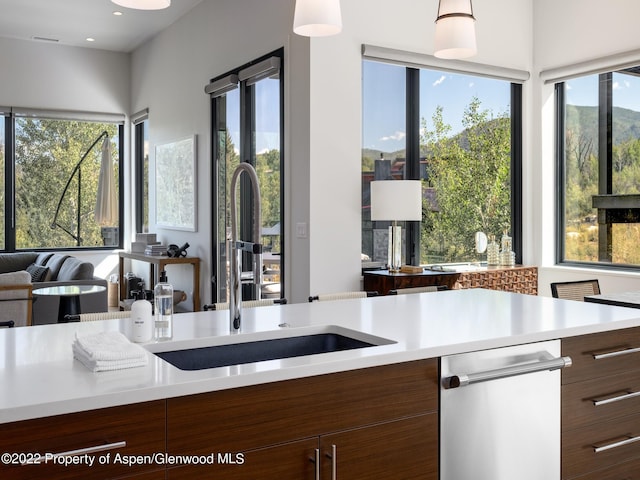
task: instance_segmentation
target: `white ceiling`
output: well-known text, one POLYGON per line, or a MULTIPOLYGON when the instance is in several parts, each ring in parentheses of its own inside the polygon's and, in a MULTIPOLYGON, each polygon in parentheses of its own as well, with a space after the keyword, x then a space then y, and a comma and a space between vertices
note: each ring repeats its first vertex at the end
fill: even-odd
POLYGON ((57 40, 59 44, 125 52, 131 51, 177 20, 203 0, 173 0, 171 6, 165 10, 149 11, 134 10, 117 6, 109 0, 0 0, 0 37, 6 37, 43 42, 33 37, 57 40), (114 16, 113 11, 121 11, 123 16, 114 16), (87 42, 88 37, 95 38, 94 42, 87 42))

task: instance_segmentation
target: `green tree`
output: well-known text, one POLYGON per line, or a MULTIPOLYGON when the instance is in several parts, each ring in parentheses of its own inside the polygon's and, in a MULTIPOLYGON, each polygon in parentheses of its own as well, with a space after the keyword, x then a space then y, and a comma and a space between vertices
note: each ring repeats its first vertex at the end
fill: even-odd
MULTIPOLYGON (((36 248, 59 248, 76 246, 76 241, 60 227, 52 228, 56 208, 66 184, 74 168, 91 145, 103 131, 107 131, 111 139, 117 138, 117 125, 88 122, 30 118, 16 119, 15 164, 16 190, 16 247, 21 249, 36 248)), ((82 246, 93 246, 102 245, 101 230, 94 217, 101 157, 101 141, 91 151, 81 166, 81 177, 75 176, 62 201, 57 223, 75 235, 77 227, 77 214, 80 209, 82 246), (82 182, 81 197, 78 202, 78 180, 82 182)), ((117 167, 117 149, 112 144, 112 157, 117 167)))
POLYGON ((475 97, 465 110, 462 122, 465 129, 460 135, 450 136, 451 127, 444 122, 441 107, 437 108, 432 118, 433 128, 428 130, 426 120, 422 120, 423 133, 421 150, 429 153, 427 160, 430 185, 434 188, 437 206, 435 210, 428 208, 423 209, 422 235, 423 253, 439 252, 445 261, 471 260, 477 256, 474 251, 476 230, 499 235, 510 228, 510 213, 511 209, 510 190, 511 175, 510 118, 507 113, 494 117, 490 110, 482 110, 480 101, 475 97))

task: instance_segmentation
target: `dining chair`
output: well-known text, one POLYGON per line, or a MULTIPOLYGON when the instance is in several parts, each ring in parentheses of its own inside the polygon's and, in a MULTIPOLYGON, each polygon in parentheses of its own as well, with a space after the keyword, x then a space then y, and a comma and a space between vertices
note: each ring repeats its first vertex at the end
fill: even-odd
POLYGON ((590 295, 595 295, 600 294, 600 290, 599 283, 597 279, 591 280, 574 281, 564 282, 557 282, 551 283, 551 291, 554 298, 566 299, 580 301, 584 301, 584 297, 590 295))
POLYGON ((7 322, 13 322, 15 327, 32 325, 32 301, 33 303, 31 276, 28 272, 24 271, 13 272, 0 274, 0 321, 7 322))
POLYGON ((309 296, 309 302, 320 301, 326 301, 347 299, 362 298, 373 297, 378 296, 378 292, 374 291, 351 291, 349 292, 342 292, 323 294, 309 296))
POLYGON ((399 295, 417 293, 434 292, 448 290, 448 287, 445 285, 430 285, 432 286, 411 287, 395 289, 389 290, 388 295, 399 295))
MULTIPOLYGON (((250 300, 242 300, 242 308, 251 308, 281 304, 282 305, 287 303, 287 299, 281 298, 283 299, 272 299, 250 300)), ((204 311, 215 310, 213 311, 222 310, 229 310, 229 302, 218 302, 220 303, 208 304, 204 305, 203 308, 204 311)))

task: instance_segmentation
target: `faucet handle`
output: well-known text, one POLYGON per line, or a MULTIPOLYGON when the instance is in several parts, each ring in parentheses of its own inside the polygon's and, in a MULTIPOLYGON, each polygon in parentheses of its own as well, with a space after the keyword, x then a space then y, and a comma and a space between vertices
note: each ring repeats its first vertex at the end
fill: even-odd
POLYGON ((255 243, 242 241, 236 241, 235 248, 239 250, 245 251, 254 254, 263 254, 263 245, 259 243, 255 243))

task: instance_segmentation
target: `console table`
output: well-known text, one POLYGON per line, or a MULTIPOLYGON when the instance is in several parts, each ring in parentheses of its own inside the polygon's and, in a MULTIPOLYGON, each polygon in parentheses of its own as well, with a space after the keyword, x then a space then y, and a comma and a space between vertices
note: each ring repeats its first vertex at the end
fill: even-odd
POLYGON ((365 291, 376 291, 383 296, 393 289, 436 285, 443 285, 451 289, 482 288, 537 295, 538 289, 538 282, 537 267, 525 266, 516 266, 514 267, 485 267, 479 270, 464 272, 433 271, 429 270, 414 274, 406 273, 391 273, 387 270, 367 271, 363 273, 365 291))
POLYGON ((119 252, 119 264, 120 300, 124 300, 124 260, 127 259, 149 263, 150 268, 149 277, 154 283, 151 288, 159 281, 159 272, 165 270, 167 265, 184 264, 191 265, 193 270, 193 308, 195 312, 201 310, 200 295, 200 261, 199 257, 178 257, 156 256, 139 253, 123 252, 119 252))

